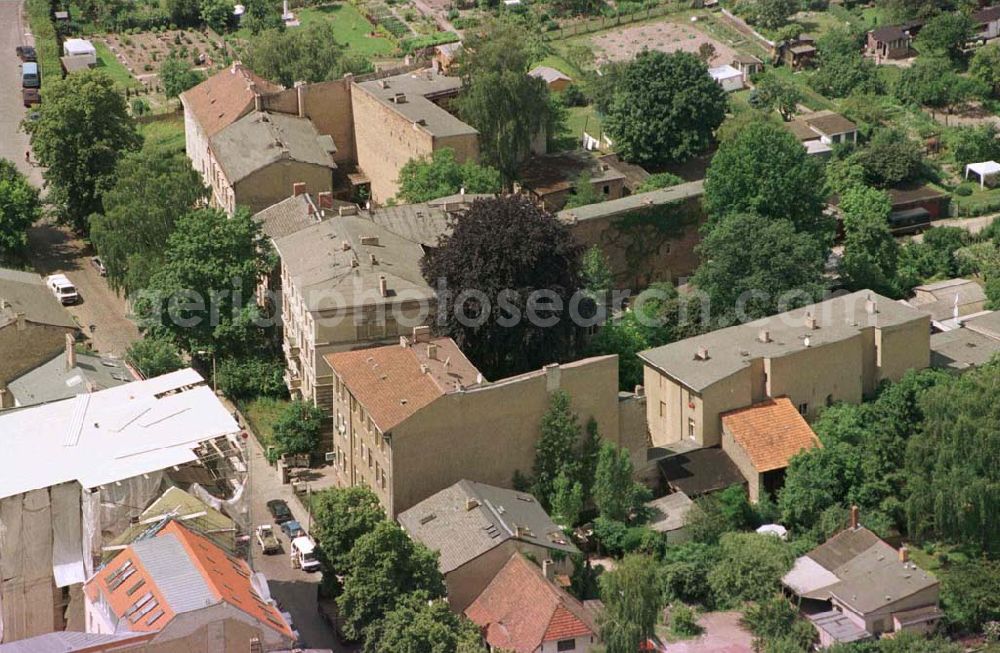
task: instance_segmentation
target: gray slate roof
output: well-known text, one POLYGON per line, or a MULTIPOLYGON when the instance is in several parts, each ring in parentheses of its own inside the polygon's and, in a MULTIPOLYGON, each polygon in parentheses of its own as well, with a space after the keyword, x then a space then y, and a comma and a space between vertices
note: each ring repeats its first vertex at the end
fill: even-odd
POLYGON ((60 352, 52 359, 9 383, 8 387, 20 406, 25 406, 72 398, 76 395, 114 387, 136 380, 135 376, 120 360, 88 354, 76 353, 76 367, 67 370, 65 352, 60 352))
POLYGON ((357 205, 341 200, 333 199, 333 210, 328 209, 324 212, 318 211, 314 201, 307 193, 296 196, 292 196, 265 209, 255 214, 254 219, 259 223, 264 234, 274 240, 290 235, 315 224, 329 217, 335 216, 341 207, 352 207, 357 211, 357 205))
POLYGON ((0 268, 0 322, 0 327, 16 320, 16 313, 24 313, 28 322, 73 328, 79 327, 66 310, 55 298, 39 275, 32 273, 0 268))
POLYGON ((577 549, 531 495, 467 480, 462 480, 428 498, 398 515, 398 521, 410 536, 440 553, 439 565, 442 572, 447 574, 506 541, 514 539, 569 553, 578 553, 577 549))
POLYGON ((149 539, 141 540, 132 543, 131 547, 170 607, 176 613, 196 610, 219 602, 218 598, 205 581, 200 571, 195 566, 184 545, 174 533, 166 532, 149 539))
POLYGON ((258 170, 282 160, 291 160, 336 169, 332 154, 337 150, 331 138, 320 134, 309 119, 280 113, 251 112, 210 138, 212 149, 229 182, 234 184, 258 170))
POLYGON ((442 75, 426 70, 357 83, 356 86, 364 90, 379 102, 413 123, 421 122, 422 127, 434 136, 443 137, 479 133, 475 129, 436 104, 428 98, 457 94, 462 85, 461 78, 442 75), (406 97, 404 102, 397 102, 393 100, 399 93, 406 97))
POLYGON ((1000 339, 995 339, 967 328, 959 328, 948 331, 932 334, 930 338, 931 362, 932 367, 949 369, 958 371, 983 365, 989 362, 996 354, 1000 353, 1000 339))
POLYGON ((67 631, 49 633, 0 645, 0 653, 72 653, 78 651, 89 650, 93 647, 118 641, 133 638, 142 633, 129 632, 117 634, 102 634, 67 631))
POLYGON ((995 339, 1000 340, 1000 311, 994 311, 964 320, 963 324, 966 328, 995 339))
POLYGON ((779 357, 805 349, 807 335, 812 348, 852 338, 867 328, 887 329, 917 321, 929 322, 929 316, 921 311, 866 290, 862 290, 798 309, 718 330, 641 352, 639 356, 644 362, 695 391, 700 391, 750 365, 754 359, 779 357), (810 329, 804 324, 807 313, 816 319, 819 328, 810 329), (870 296, 876 303, 876 313, 868 314, 865 302, 870 296), (770 342, 760 342, 759 332, 765 329, 770 332, 770 342), (700 348, 708 349, 708 360, 699 360, 696 355, 700 348))

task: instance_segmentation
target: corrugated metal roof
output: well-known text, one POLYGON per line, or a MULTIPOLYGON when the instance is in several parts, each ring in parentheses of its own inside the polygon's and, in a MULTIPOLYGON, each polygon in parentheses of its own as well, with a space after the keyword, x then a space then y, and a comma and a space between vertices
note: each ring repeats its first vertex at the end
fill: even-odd
POLYGON ((134 542, 131 546, 151 577, 165 597, 170 607, 176 613, 200 609, 218 602, 220 598, 208 585, 202 575, 192 563, 191 559, 183 545, 174 533, 164 532, 154 538, 134 542))
POLYGON ((50 633, 5 644, 0 644, 0 653, 70 653, 84 649, 91 650, 101 650, 91 648, 137 637, 136 633, 109 634, 101 634, 67 631, 50 633))

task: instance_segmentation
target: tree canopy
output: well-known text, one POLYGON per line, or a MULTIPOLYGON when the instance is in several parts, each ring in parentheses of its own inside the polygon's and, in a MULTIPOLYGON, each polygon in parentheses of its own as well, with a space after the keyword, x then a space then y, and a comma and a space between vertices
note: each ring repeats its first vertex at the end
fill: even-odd
POLYGON ((422 274, 431 286, 438 287, 443 284, 449 295, 439 295, 439 313, 445 310, 443 331, 454 339, 474 364, 489 378, 498 379, 563 359, 576 350, 580 329, 571 318, 571 298, 580 288, 580 249, 565 225, 521 195, 475 200, 466 213, 454 223, 452 233, 441 238, 438 247, 427 253, 421 263, 422 274))
POLYGON ((372 490, 363 486, 353 486, 345 488, 331 488, 313 494, 313 534, 333 573, 344 574, 349 566, 349 554, 355 543, 363 536, 373 531, 377 525, 386 519, 378 499, 372 490))
POLYGON ((863 36, 847 29, 834 29, 825 34, 817 41, 818 61, 818 70, 810 81, 811 85, 823 95, 836 98, 845 97, 853 93, 879 93, 883 91, 875 63, 862 55, 861 42, 863 36))
POLYGON ((609 442, 603 442, 600 447, 594 479, 593 490, 593 499, 601 517, 615 521, 626 522, 631 520, 633 513, 641 507, 643 502, 649 499, 649 492, 645 486, 633 480, 633 467, 628 449, 620 448, 609 442))
POLYGON ((170 56, 164 60, 160 67, 159 75, 166 97, 175 98, 185 91, 193 87, 202 81, 205 77, 198 71, 194 70, 189 61, 176 56, 170 56))
POLYGON ((364 653, 381 653, 389 651, 412 653, 485 653, 478 626, 463 616, 455 613, 444 600, 428 600, 426 594, 417 592, 403 596, 394 609, 386 613, 384 617, 370 626, 365 635, 364 653))
POLYGON ((654 630, 662 604, 657 580, 658 566, 653 558, 641 555, 628 555, 613 570, 602 574, 599 580, 601 597, 605 608, 601 618, 601 638, 608 653, 635 653, 641 644, 654 635, 654 630))
POLYGON ((755 87, 750 94, 748 101, 752 107, 762 110, 777 110, 785 122, 791 120, 797 110, 798 105, 803 99, 801 91, 792 83, 781 78, 772 71, 768 71, 756 78, 755 87))
POLYGON ((958 58, 967 41, 972 38, 976 27, 975 23, 967 13, 960 11, 943 12, 932 18, 922 27, 915 41, 915 47, 920 51, 921 55, 944 55, 954 59, 958 58))
POLYGON ((7 254, 22 250, 27 244, 27 230, 41 215, 41 205, 38 192, 18 170, 13 163, 5 159, 0 159, 0 260, 7 254))
POLYGON ((905 131, 895 128, 885 128, 875 132, 868 146, 852 156, 864 168, 866 180, 869 184, 880 188, 884 188, 916 179, 922 171, 923 158, 920 144, 909 137, 905 131))
POLYGON ((727 103, 724 91, 709 75, 706 64, 694 55, 680 51, 668 54, 657 51, 643 51, 625 69, 618 83, 604 121, 604 127, 613 140, 618 154, 629 161, 653 165, 685 160, 707 149, 715 131, 724 120, 727 103))
POLYGON ((315 450, 319 443, 322 430, 322 424, 325 414, 323 410, 310 403, 299 401, 294 401, 285 407, 276 420, 273 427, 273 435, 280 454, 306 454, 315 450))
POLYGON ((296 81, 319 82, 338 78, 349 72, 365 72, 370 69, 370 63, 360 57, 348 54, 343 45, 335 41, 329 26, 322 23, 314 23, 287 30, 283 28, 265 29, 250 38, 243 56, 244 63, 258 75, 281 84, 286 87, 292 87, 296 81))
POLYGON ((126 362, 140 372, 144 378, 151 378, 172 372, 184 368, 185 364, 177 347, 170 341, 163 338, 146 337, 135 341, 131 344, 125 354, 126 362))
POLYGON ((471 160, 461 164, 456 161, 454 150, 450 148, 442 148, 434 151, 431 156, 412 159, 401 168, 398 181, 400 188, 398 195, 402 200, 412 203, 424 202, 459 193, 463 189, 470 194, 494 194, 502 191, 502 180, 499 172, 492 167, 480 165, 471 160))
POLYGON ((124 100, 111 78, 99 70, 90 70, 51 81, 47 84, 45 100, 38 108, 39 119, 23 123, 25 130, 30 134, 33 151, 40 165, 45 168, 44 175, 49 187, 48 200, 57 206, 62 218, 80 232, 87 232, 89 215, 102 212, 102 199, 100 190, 115 171, 118 161, 125 153, 140 148, 141 138, 124 100))
POLYGON ((849 287, 854 290, 870 289, 890 297, 899 295, 896 280, 899 248, 890 231, 888 219, 891 212, 891 200, 885 192, 862 186, 855 186, 841 195, 840 208, 843 214, 845 236, 843 257, 840 267, 841 273, 846 277, 849 287))
POLYGON ((788 544, 779 538, 755 533, 725 533, 720 539, 720 559, 714 568, 709 572, 708 581, 718 599, 725 598, 730 605, 737 605, 742 601, 752 600, 757 601, 764 600, 781 590, 780 580, 792 567, 795 558, 788 544))

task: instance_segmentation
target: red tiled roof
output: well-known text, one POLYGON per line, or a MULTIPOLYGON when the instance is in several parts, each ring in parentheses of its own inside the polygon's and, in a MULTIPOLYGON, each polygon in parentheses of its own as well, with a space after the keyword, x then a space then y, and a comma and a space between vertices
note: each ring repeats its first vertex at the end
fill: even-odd
POLYGON ((790 458, 804 449, 810 449, 821 445, 815 434, 787 397, 780 397, 762 402, 749 407, 728 412, 722 415, 723 427, 731 433, 734 439, 747 454, 758 473, 787 467, 790 458))
POLYGON ((222 70, 196 86, 181 94, 182 103, 190 109, 208 139, 243 116, 254 107, 255 93, 269 94, 281 91, 282 87, 258 76, 237 62, 227 68, 222 70))
POLYGON ((484 629, 487 641, 491 647, 523 653, 532 653, 545 642, 597 635, 597 629, 592 616, 580 602, 545 578, 541 570, 519 553, 514 553, 490 583, 465 611, 466 616, 484 629))

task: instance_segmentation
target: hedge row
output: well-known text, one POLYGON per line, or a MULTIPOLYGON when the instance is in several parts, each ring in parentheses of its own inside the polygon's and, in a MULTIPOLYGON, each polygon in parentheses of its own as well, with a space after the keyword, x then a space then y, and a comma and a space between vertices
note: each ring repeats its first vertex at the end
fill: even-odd
POLYGON ((405 54, 410 54, 416 51, 435 46, 459 41, 460 37, 455 32, 443 31, 431 34, 408 38, 401 41, 401 48, 405 54))
POLYGON ((60 50, 58 38, 52 18, 51 7, 49 0, 27 0, 26 5, 30 28, 35 40, 35 46, 42 75, 42 88, 45 89, 49 80, 60 79, 62 74, 60 59, 60 50))

